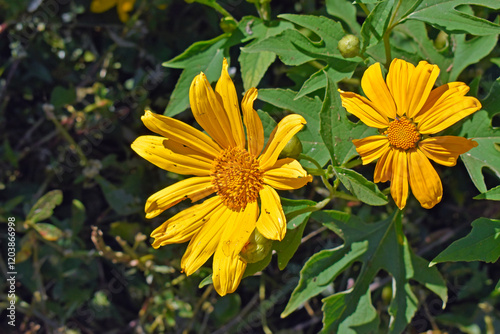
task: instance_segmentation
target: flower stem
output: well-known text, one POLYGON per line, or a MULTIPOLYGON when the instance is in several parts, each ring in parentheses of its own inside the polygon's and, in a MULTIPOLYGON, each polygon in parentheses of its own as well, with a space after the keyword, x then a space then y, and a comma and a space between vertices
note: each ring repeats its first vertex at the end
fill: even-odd
POLYGON ((269 21, 271 16, 270 13, 270 0, 257 0, 255 1, 254 2, 255 6, 259 14, 260 18, 264 20, 265 21, 269 21))
POLYGON ((371 13, 370 12, 365 4, 358 0, 357 2, 356 0, 356 2, 367 16, 371 13))

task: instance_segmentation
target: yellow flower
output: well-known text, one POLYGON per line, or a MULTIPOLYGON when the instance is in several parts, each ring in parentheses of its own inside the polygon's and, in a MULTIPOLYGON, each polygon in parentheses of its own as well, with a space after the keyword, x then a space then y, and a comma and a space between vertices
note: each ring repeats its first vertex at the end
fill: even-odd
POLYGON ((414 195, 424 208, 430 209, 442 199, 442 186, 440 178, 428 159, 445 166, 454 166, 459 155, 477 146, 477 142, 456 136, 442 136, 432 137, 428 135, 438 133, 481 108, 481 104, 476 98, 464 95, 470 90, 466 84, 459 82, 452 82, 432 89, 439 74, 439 68, 424 61, 420 62, 417 67, 403 60, 395 59, 391 63, 385 83, 379 63, 370 66, 363 75, 361 86, 367 98, 351 92, 340 91, 343 106, 368 126, 379 129, 381 134, 353 141, 365 165, 379 158, 375 168, 374 182, 382 182, 391 181, 391 195, 400 209, 405 208, 410 186, 414 195))
POLYGON ((118 14, 121 21, 124 22, 128 21, 129 17, 129 13, 133 10, 136 0, 93 0, 90 7, 91 12, 97 13, 101 13, 106 11, 110 9, 116 5, 118 14))
POLYGON ((221 296, 233 292, 239 284, 247 264, 239 255, 255 228, 267 239, 282 240, 286 232, 286 222, 279 196, 274 189, 285 190, 298 189, 313 180, 297 161, 291 158, 277 159, 286 143, 307 123, 302 116, 293 114, 282 119, 273 131, 265 148, 263 126, 253 106, 258 94, 255 88, 249 89, 243 98, 241 105, 247 136, 246 140, 235 87, 227 71, 228 65, 224 58, 221 76, 214 91, 203 73, 195 77, 191 85, 189 94, 193 115, 206 134, 180 121, 146 111, 142 120, 149 129, 162 136, 141 136, 132 143, 132 148, 142 157, 159 167, 172 172, 195 176, 175 183, 149 197, 145 206, 146 218, 153 218, 174 205, 188 198, 194 202, 215 193, 216 195, 175 215, 152 232, 154 248, 175 243, 181 243, 191 240, 181 262, 181 266, 186 275, 194 274, 214 253, 212 281, 216 290, 221 296))

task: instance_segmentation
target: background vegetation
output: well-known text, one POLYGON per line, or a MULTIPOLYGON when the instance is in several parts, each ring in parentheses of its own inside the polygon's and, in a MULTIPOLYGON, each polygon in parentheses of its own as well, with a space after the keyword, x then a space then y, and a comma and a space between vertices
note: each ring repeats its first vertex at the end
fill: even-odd
MULTIPOLYGON (((500 134, 500 88, 499 5, 497 0, 397 1, 289 1, 137 0, 129 20, 121 23, 115 7, 103 13, 91 13, 89 0, 0 0, 0 223, 6 232, 8 217, 16 217, 17 327, 7 325, 7 295, 1 295, 1 332, 46 333, 308 333, 324 332, 492 333, 500 331, 500 224, 499 220, 500 134), (180 272, 180 259, 187 244, 152 249, 148 234, 167 218, 190 204, 180 204, 154 220, 145 220, 143 209, 147 196, 180 178, 141 159, 130 148, 130 143, 140 134, 150 134, 139 119, 145 108, 192 123, 187 90, 194 76, 203 70, 211 81, 218 79, 223 56, 230 60, 233 79, 240 94, 252 86, 259 87, 259 110, 267 136, 277 120, 289 112, 301 113, 308 121, 308 128, 300 134, 306 153, 328 168, 324 173, 337 188, 333 193, 318 177, 303 190, 281 193, 290 224, 285 242, 274 244, 275 255, 252 267, 256 274, 244 279, 236 293, 220 298, 209 284, 197 288, 211 272, 210 264, 188 278, 180 272), (341 110, 336 87, 359 92, 362 72, 375 61, 385 64, 388 57, 399 57, 416 64, 422 58, 441 67, 440 83, 459 80, 467 83, 484 108, 446 132, 478 139, 481 145, 454 168, 436 167, 444 185, 444 200, 431 210, 424 210, 412 196, 403 214, 386 195, 390 184, 372 185, 373 165, 360 166, 349 139, 366 136, 366 127, 343 114, 327 114, 331 107, 341 110), (361 39, 361 54, 344 60, 336 44, 348 32, 361 39), (432 259, 440 263, 429 269, 427 265, 432 259), (387 231, 381 238, 371 230, 387 231), (342 266, 344 255, 350 262, 342 266)), ((0 269, 6 274, 6 234, 2 233, 0 269)), ((5 280, 0 283, 3 292, 9 289, 5 280)), ((315 168, 310 162, 303 160, 304 167, 315 168)))

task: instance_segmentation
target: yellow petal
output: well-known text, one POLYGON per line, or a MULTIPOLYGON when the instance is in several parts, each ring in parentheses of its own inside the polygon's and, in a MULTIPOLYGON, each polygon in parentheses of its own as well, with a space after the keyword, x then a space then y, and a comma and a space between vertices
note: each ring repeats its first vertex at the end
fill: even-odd
POLYGON ((464 96, 469 91, 469 87, 465 83, 459 82, 453 82, 446 84, 442 85, 432 90, 424 105, 420 110, 413 118, 414 122, 418 123, 425 119, 428 115, 427 112, 435 105, 440 103, 444 100, 448 98, 452 95, 455 97, 464 96))
POLYGON ((212 279, 214 287, 217 292, 221 296, 234 292, 239 285, 247 265, 246 262, 242 261, 238 253, 233 256, 227 256, 223 254, 222 247, 219 247, 214 254, 213 267, 213 274, 212 279))
POLYGON ((418 65, 415 69, 410 79, 408 87, 408 108, 406 111, 407 118, 413 118, 420 110, 424 105, 435 83, 440 71, 438 65, 431 65, 424 61, 420 61, 418 65))
POLYGON ((253 108, 253 104, 259 94, 256 88, 250 88, 245 94, 242 103, 243 117, 246 128, 247 128, 248 146, 249 153, 254 156, 258 156, 262 150, 264 143, 264 132, 262 123, 257 113, 253 108))
POLYGON ((171 142, 163 137, 155 136, 140 136, 131 144, 131 148, 142 157, 150 162, 163 169, 179 174, 184 174, 202 176, 208 176, 212 167, 212 161, 203 156, 199 156, 196 151, 191 150, 175 142, 171 142))
POLYGON ((215 196, 207 200, 201 204, 195 205, 180 212, 166 221, 153 231, 150 236, 155 239, 152 245, 155 249, 168 244, 182 243, 191 239, 206 223, 214 210, 221 202, 219 197, 215 196))
POLYGON ((383 78, 380 63, 375 63, 368 68, 363 75, 361 82, 361 84, 363 91, 367 97, 374 105, 380 114, 393 119, 396 118, 396 107, 392 96, 383 78))
POLYGON ((193 79, 189 93, 190 102, 193 114, 196 120, 217 143, 224 148, 235 147, 236 144, 231 134, 231 128, 227 113, 217 98, 212 88, 205 75, 206 74, 201 73, 193 79))
POLYGON ((430 159, 442 165, 449 166, 447 167, 455 166, 459 155, 464 153, 477 146, 478 145, 475 141, 461 137, 453 136, 440 136, 438 137, 431 137, 424 140, 419 143, 419 149, 430 159))
POLYGON ((195 236, 191 240, 181 261, 181 267, 188 276, 196 271, 212 256, 220 242, 222 233, 227 224, 231 222, 230 218, 233 214, 233 212, 229 210, 223 205, 219 198, 219 204, 208 217, 207 221, 195 236))
POLYGON ((403 60, 398 59, 394 59, 391 63, 387 77, 387 84, 395 102, 398 116, 403 116, 408 109, 409 101, 409 94, 408 89, 409 83, 415 69, 415 66, 412 64, 403 60))
POLYGON ((287 228, 285 215, 282 208, 279 196, 274 189, 269 186, 265 185, 259 194, 261 199, 261 209, 260 216, 257 222, 256 226, 259 231, 266 239, 282 241, 286 233, 287 228))
POLYGON ((129 19, 129 12, 132 11, 136 0, 118 0, 117 10, 118 12, 119 17, 122 22, 127 22, 129 19))
POLYGON ((379 112, 376 107, 372 102, 365 98, 355 93, 350 92, 346 92, 339 90, 341 97, 342 102, 342 106, 350 113, 354 115, 359 118, 362 122, 368 126, 381 129, 388 127, 389 121, 386 115, 379 112))
POLYGON ((117 1, 118 0, 93 0, 90 6, 90 11, 94 13, 101 13, 106 11, 116 5, 117 1))
POLYGON ((391 194, 397 206, 401 209, 405 207, 407 199, 409 193, 408 176, 408 169, 407 154, 405 151, 398 149, 393 149, 393 171, 392 175, 390 189, 391 187, 391 194))
POLYGON ((245 244, 248 240, 255 227, 258 215, 258 204, 256 200, 255 202, 248 203, 245 209, 239 212, 233 212, 233 214, 230 218, 225 227, 221 238, 222 250, 226 256, 232 257, 240 253, 245 244))
POLYGON ((354 140, 352 141, 355 146, 357 151, 361 157, 364 165, 365 165, 379 158, 388 150, 390 145, 386 135, 376 135, 374 136, 370 136, 363 139, 354 140))
POLYGON ((264 172, 275 164, 279 155, 288 142, 295 134, 299 132, 306 123, 305 119, 301 116, 297 114, 292 114, 286 116, 280 121, 271 134, 262 155, 259 157, 260 169, 264 172))
POLYGON ((419 149, 412 149, 408 151, 408 157, 409 179, 411 188, 414 195, 423 207, 427 209, 431 208, 441 201, 443 191, 441 181, 437 173, 425 155, 419 149))
POLYGON ((383 154, 377 162, 374 173, 374 183, 382 182, 386 182, 391 180, 393 171, 393 165, 394 149, 388 148, 383 154))
POLYGON ((468 86, 459 85, 452 86, 443 93, 432 106, 429 103, 426 107, 430 108, 419 114, 418 120, 417 129, 421 134, 432 134, 437 133, 456 123, 463 118, 468 116, 481 108, 481 104, 476 98, 468 96, 463 96, 468 90, 468 86))
POLYGON ((145 115, 141 117, 141 119, 147 128, 156 133, 170 140, 197 152, 199 156, 204 156, 212 160, 218 156, 221 150, 218 144, 212 140, 209 136, 187 124, 176 119, 153 113, 150 111, 146 110, 145 115))
POLYGON ((263 179, 264 183, 269 185, 274 188, 280 190, 291 190, 300 188, 312 181, 312 176, 308 174, 297 160, 288 158, 278 160, 270 169, 263 173, 263 179))
POLYGON ((228 116, 231 129, 231 133, 237 146, 241 148, 245 148, 245 136, 239 107, 238 103, 238 99, 235 87, 228 73, 228 64, 226 59, 224 57, 221 75, 216 85, 215 91, 221 105, 222 105, 228 116))
POLYGON ((214 192, 210 176, 205 177, 192 177, 178 182, 159 191, 148 198, 145 206, 146 218, 149 219, 155 217, 167 209, 180 202, 188 198, 193 202, 194 202, 209 195, 214 192))

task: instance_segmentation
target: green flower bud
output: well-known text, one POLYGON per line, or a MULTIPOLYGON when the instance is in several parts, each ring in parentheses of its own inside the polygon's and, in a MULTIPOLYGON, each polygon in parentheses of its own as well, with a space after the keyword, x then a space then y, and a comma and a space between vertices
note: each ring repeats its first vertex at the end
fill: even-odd
POLYGON ((344 58, 351 58, 355 57, 359 55, 360 46, 360 42, 358 38, 358 37, 349 34, 345 36, 339 41, 337 46, 341 54, 344 58))
POLYGON ((229 32, 233 32, 237 27, 237 23, 235 22, 234 18, 230 17, 222 17, 220 21, 220 26, 223 31, 227 33, 229 32))
POLYGON ((391 303, 393 293, 392 288, 390 285, 387 285, 383 287, 381 296, 384 303, 387 305, 391 303))
POLYGON ((256 228, 252 233, 247 243, 243 248, 239 255, 241 259, 248 263, 255 263, 260 261, 265 258, 271 249, 272 241, 265 238, 256 228))
POLYGON ((279 156, 280 159, 285 158, 290 158, 297 159, 298 157, 302 152, 303 148, 300 140, 297 136, 293 136, 288 142, 284 148, 281 152, 279 156))
POLYGON ((446 48, 449 44, 448 37, 449 37, 447 33, 441 30, 434 41, 434 45, 437 50, 442 50, 446 48))

